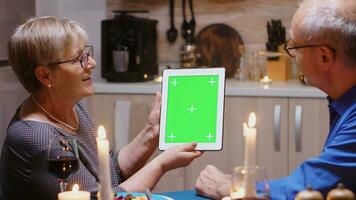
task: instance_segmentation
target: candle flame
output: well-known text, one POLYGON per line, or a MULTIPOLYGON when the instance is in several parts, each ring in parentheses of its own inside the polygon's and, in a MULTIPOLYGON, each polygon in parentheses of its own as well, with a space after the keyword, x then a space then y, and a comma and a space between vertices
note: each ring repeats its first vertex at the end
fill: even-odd
POLYGON ((248 126, 251 128, 255 126, 256 124, 256 114, 252 112, 253 113, 250 113, 248 122, 248 126))
POLYGON ((261 83, 265 83, 265 84, 273 82, 271 81, 273 80, 269 78, 268 75, 266 75, 260 80, 261 83))
POLYGON ((101 124, 98 128, 98 138, 101 139, 106 139, 106 133, 105 129, 101 124))
POLYGON ((79 185, 78 184, 74 184, 72 188, 72 192, 78 192, 79 190, 79 185))

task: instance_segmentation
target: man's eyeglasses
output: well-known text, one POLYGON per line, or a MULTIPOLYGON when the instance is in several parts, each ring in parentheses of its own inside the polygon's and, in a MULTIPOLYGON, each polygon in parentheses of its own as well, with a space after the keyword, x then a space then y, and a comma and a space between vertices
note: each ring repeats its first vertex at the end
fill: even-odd
POLYGON ((86 69, 88 65, 89 59, 89 57, 93 57, 94 55, 93 46, 91 45, 89 46, 85 46, 85 48, 83 52, 78 58, 69 60, 62 61, 54 63, 50 63, 46 65, 57 65, 69 62, 72 62, 79 61, 81 65, 82 69, 86 69))
POLYGON ((329 48, 330 49, 334 52, 336 52, 336 49, 333 48, 327 45, 318 45, 314 44, 304 45, 299 45, 293 46, 292 41, 293 40, 287 40, 284 45, 284 49, 288 55, 292 58, 295 58, 296 56, 296 49, 307 48, 316 47, 320 47, 324 46, 329 48))

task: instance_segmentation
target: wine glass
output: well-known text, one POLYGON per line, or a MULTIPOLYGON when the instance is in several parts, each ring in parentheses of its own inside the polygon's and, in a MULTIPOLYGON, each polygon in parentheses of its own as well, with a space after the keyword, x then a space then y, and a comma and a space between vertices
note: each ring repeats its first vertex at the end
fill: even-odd
POLYGON ((230 190, 230 195, 231 199, 255 200, 268 200, 270 196, 269 193, 269 183, 267 177, 267 173, 265 168, 258 166, 250 167, 240 166, 236 166, 233 173, 233 178, 230 190))
POLYGON ((56 136, 51 139, 49 144, 48 159, 48 164, 49 172, 56 176, 60 183, 60 188, 62 192, 66 191, 67 181, 71 175, 77 171, 79 167, 79 160, 77 144, 75 139, 67 139, 60 136, 56 136))

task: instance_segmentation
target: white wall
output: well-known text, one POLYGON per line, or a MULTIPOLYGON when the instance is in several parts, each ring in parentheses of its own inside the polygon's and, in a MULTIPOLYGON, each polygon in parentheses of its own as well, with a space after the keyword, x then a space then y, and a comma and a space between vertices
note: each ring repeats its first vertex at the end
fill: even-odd
POLYGON ((79 22, 84 28, 88 32, 89 41, 94 47, 94 57, 97 63, 97 66, 93 73, 93 79, 96 81, 102 79, 100 74, 101 64, 101 21, 106 18, 106 0, 36 0, 36 16, 53 15, 66 17, 79 22))

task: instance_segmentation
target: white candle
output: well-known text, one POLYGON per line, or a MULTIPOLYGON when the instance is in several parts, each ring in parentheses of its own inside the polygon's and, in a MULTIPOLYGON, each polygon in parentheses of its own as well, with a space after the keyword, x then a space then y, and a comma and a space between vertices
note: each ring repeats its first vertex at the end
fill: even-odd
POLYGON ((100 186, 99 184, 100 197, 98 197, 102 200, 111 200, 112 198, 112 193, 111 176, 110 169, 109 148, 109 142, 106 138, 106 134, 105 130, 103 126, 99 126, 98 130, 97 147, 98 151, 99 167, 99 176, 100 186))
POLYGON ((259 81, 262 83, 267 84, 272 83, 272 79, 269 78, 268 75, 266 75, 259 81))
POLYGON ((269 87, 272 83, 272 79, 271 79, 266 75, 265 74, 264 78, 261 79, 260 82, 262 85, 264 89, 269 89, 269 87))
POLYGON ((72 188, 72 191, 68 191, 64 192, 58 194, 58 200, 90 200, 90 193, 86 191, 79 191, 79 186, 78 184, 74 184, 72 188))
POLYGON ((245 145, 244 164, 246 171, 246 173, 244 177, 244 181, 245 193, 246 197, 255 197, 256 190, 255 185, 254 171, 256 167, 256 137, 257 131, 254 127, 256 123, 256 117, 255 113, 251 113, 249 117, 248 124, 244 123, 243 126, 243 132, 245 139, 245 145))

